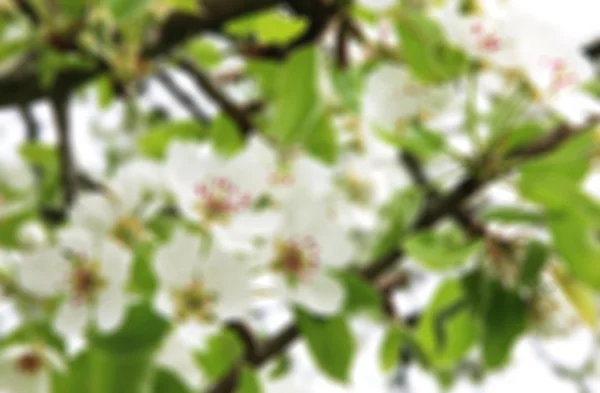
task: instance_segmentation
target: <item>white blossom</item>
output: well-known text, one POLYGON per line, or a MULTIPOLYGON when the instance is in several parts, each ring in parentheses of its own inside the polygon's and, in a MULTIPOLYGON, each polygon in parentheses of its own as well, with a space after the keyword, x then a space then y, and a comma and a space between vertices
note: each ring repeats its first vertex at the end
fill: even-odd
POLYGON ((22 287, 33 295, 45 298, 64 295, 64 299, 57 312, 54 322, 54 329, 66 339, 69 346, 81 341, 87 327, 91 324, 95 325, 100 331, 109 332, 118 328, 123 322, 128 302, 125 286, 130 274, 131 254, 111 239, 98 239, 88 232, 75 228, 69 228, 60 233, 62 246, 37 250, 23 257, 19 272, 19 281, 22 287))
POLYGON ((64 371, 65 366, 57 353, 49 348, 24 345, 14 345, 3 349, 0 353, 0 391, 10 393, 51 393, 51 373, 54 371, 64 371))

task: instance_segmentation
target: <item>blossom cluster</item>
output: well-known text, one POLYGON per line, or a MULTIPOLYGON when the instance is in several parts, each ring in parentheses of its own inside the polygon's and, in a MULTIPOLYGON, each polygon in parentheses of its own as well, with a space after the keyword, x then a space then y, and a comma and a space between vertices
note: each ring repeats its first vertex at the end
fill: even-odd
MULTIPOLYGON (((0 301, 17 319, 6 331, 31 332, 0 353, 0 392, 31 393, 46 391, 51 373, 68 372, 68 362, 86 350, 96 336, 112 335, 124 326, 132 308, 144 303, 169 326, 168 332, 153 355, 153 364, 176 375, 191 390, 206 388, 209 382, 194 356, 204 349, 209 339, 235 321, 255 325, 254 311, 268 299, 289 311, 298 308, 323 319, 341 314, 349 295, 338 273, 357 270, 371 262, 372 251, 382 234, 386 206, 401 192, 416 186, 398 158, 412 127, 448 140, 448 146, 425 162, 426 174, 443 189, 466 170, 461 166, 479 142, 494 141, 494 109, 506 98, 525 101, 522 118, 558 120, 575 127, 600 114, 600 104, 584 86, 594 77, 593 65, 582 55, 579 46, 520 8, 517 1, 477 1, 477 9, 466 14, 457 0, 432 8, 429 16, 437 21, 452 43, 474 62, 474 73, 435 85, 418 79, 402 61, 387 61, 374 68, 365 80, 359 113, 339 115, 335 120, 335 135, 341 147, 339 157, 333 164, 255 132, 235 154, 224 154, 211 141, 170 140, 162 161, 136 154, 99 180, 93 190, 79 191, 62 225, 50 227, 34 221, 19 227, 19 246, 0 253, 0 301), (40 324, 48 324, 55 341, 36 333, 40 324), (465 131, 472 120, 471 105, 480 121, 472 133, 465 131)), ((377 357, 386 321, 354 320, 356 335, 368 334, 347 387, 319 378, 311 391, 386 391, 388 375, 379 369, 377 357)), ((14 216, 36 203, 36 173, 20 156, 0 157, 0 219, 14 216)), ((264 392, 306 392, 305 375, 297 373, 273 381, 263 372, 264 392)), ((394 4, 376 8, 381 17, 376 27, 365 22, 368 39, 403 51, 403 42, 390 42, 382 34, 394 4)), ((366 63, 373 54, 361 47, 352 52, 356 64, 366 63)))

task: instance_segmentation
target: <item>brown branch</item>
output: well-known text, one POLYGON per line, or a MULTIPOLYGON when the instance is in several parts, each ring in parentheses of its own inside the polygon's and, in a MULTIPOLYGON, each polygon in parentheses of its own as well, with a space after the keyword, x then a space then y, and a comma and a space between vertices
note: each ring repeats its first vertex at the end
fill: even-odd
POLYGON ((234 121, 243 135, 249 135, 254 129, 252 121, 248 112, 238 106, 225 95, 213 82, 209 76, 189 59, 181 59, 177 61, 177 65, 188 74, 197 85, 234 121))
MULTIPOLYGON (((148 60, 166 54, 188 39, 207 31, 219 32, 229 20, 280 5, 287 5, 298 14, 309 17, 311 24, 307 32, 287 49, 295 48, 314 41, 318 38, 332 16, 340 6, 340 2, 336 1, 326 3, 318 0, 200 0, 203 12, 199 15, 173 12, 152 35, 155 39, 147 44, 142 52, 143 59, 148 60)), ((90 69, 66 69, 58 73, 53 84, 50 88, 44 86, 41 82, 39 66, 39 52, 32 51, 22 57, 26 59, 0 75, 0 107, 20 103, 28 103, 41 98, 56 96, 64 96, 109 70, 108 65, 98 59, 90 69)))
POLYGON ((193 98, 181 88, 165 70, 162 70, 157 73, 156 77, 171 94, 177 99, 180 104, 186 108, 195 119, 201 123, 206 124, 210 123, 211 117, 201 109, 193 98))
POLYGON ((75 198, 77 178, 76 173, 71 136, 68 114, 68 99, 66 95, 61 96, 54 96, 51 100, 51 105, 55 119, 58 143, 58 149, 60 164, 60 179, 63 196, 63 208, 68 209, 73 203, 75 198))

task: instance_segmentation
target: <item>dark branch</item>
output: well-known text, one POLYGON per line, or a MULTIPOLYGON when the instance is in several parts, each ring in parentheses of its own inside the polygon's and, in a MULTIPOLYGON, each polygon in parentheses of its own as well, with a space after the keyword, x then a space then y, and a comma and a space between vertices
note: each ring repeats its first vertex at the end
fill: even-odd
POLYGON ((74 201, 75 197, 77 181, 72 142, 68 116, 68 98, 65 96, 54 96, 51 100, 52 107, 56 125, 58 144, 58 149, 60 164, 60 179, 63 195, 63 208, 68 209, 74 201))
POLYGON ((181 88, 165 70, 161 70, 156 76, 157 78, 170 93, 177 99, 180 104, 186 108, 195 119, 204 124, 209 124, 211 119, 209 115, 203 111, 192 97, 181 88))
POLYGON ((248 135, 253 131, 254 127, 248 112, 231 101, 213 82, 209 76, 205 73, 190 60, 186 59, 180 59, 177 63, 180 68, 185 71, 200 88, 227 114, 237 125, 243 135, 248 135))

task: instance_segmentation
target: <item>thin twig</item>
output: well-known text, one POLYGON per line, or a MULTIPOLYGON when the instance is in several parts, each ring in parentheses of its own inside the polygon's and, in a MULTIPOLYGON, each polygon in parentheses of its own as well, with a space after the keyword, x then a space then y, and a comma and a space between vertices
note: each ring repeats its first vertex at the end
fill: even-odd
POLYGON ((254 129, 252 121, 248 113, 239 107, 216 86, 208 75, 189 59, 181 59, 177 61, 177 65, 188 74, 201 89, 236 123, 242 135, 249 135, 254 129))
POLYGON ((187 109, 195 119, 204 124, 209 124, 211 120, 211 117, 197 105, 196 101, 176 83, 172 77, 164 70, 162 70, 157 73, 156 77, 163 85, 179 102, 182 105, 187 109))
POLYGON ((50 101, 55 119, 58 141, 58 149, 60 164, 60 177, 63 195, 63 206, 67 209, 71 206, 75 199, 77 178, 76 173, 71 136, 68 117, 68 97, 64 95, 52 97, 50 101))

